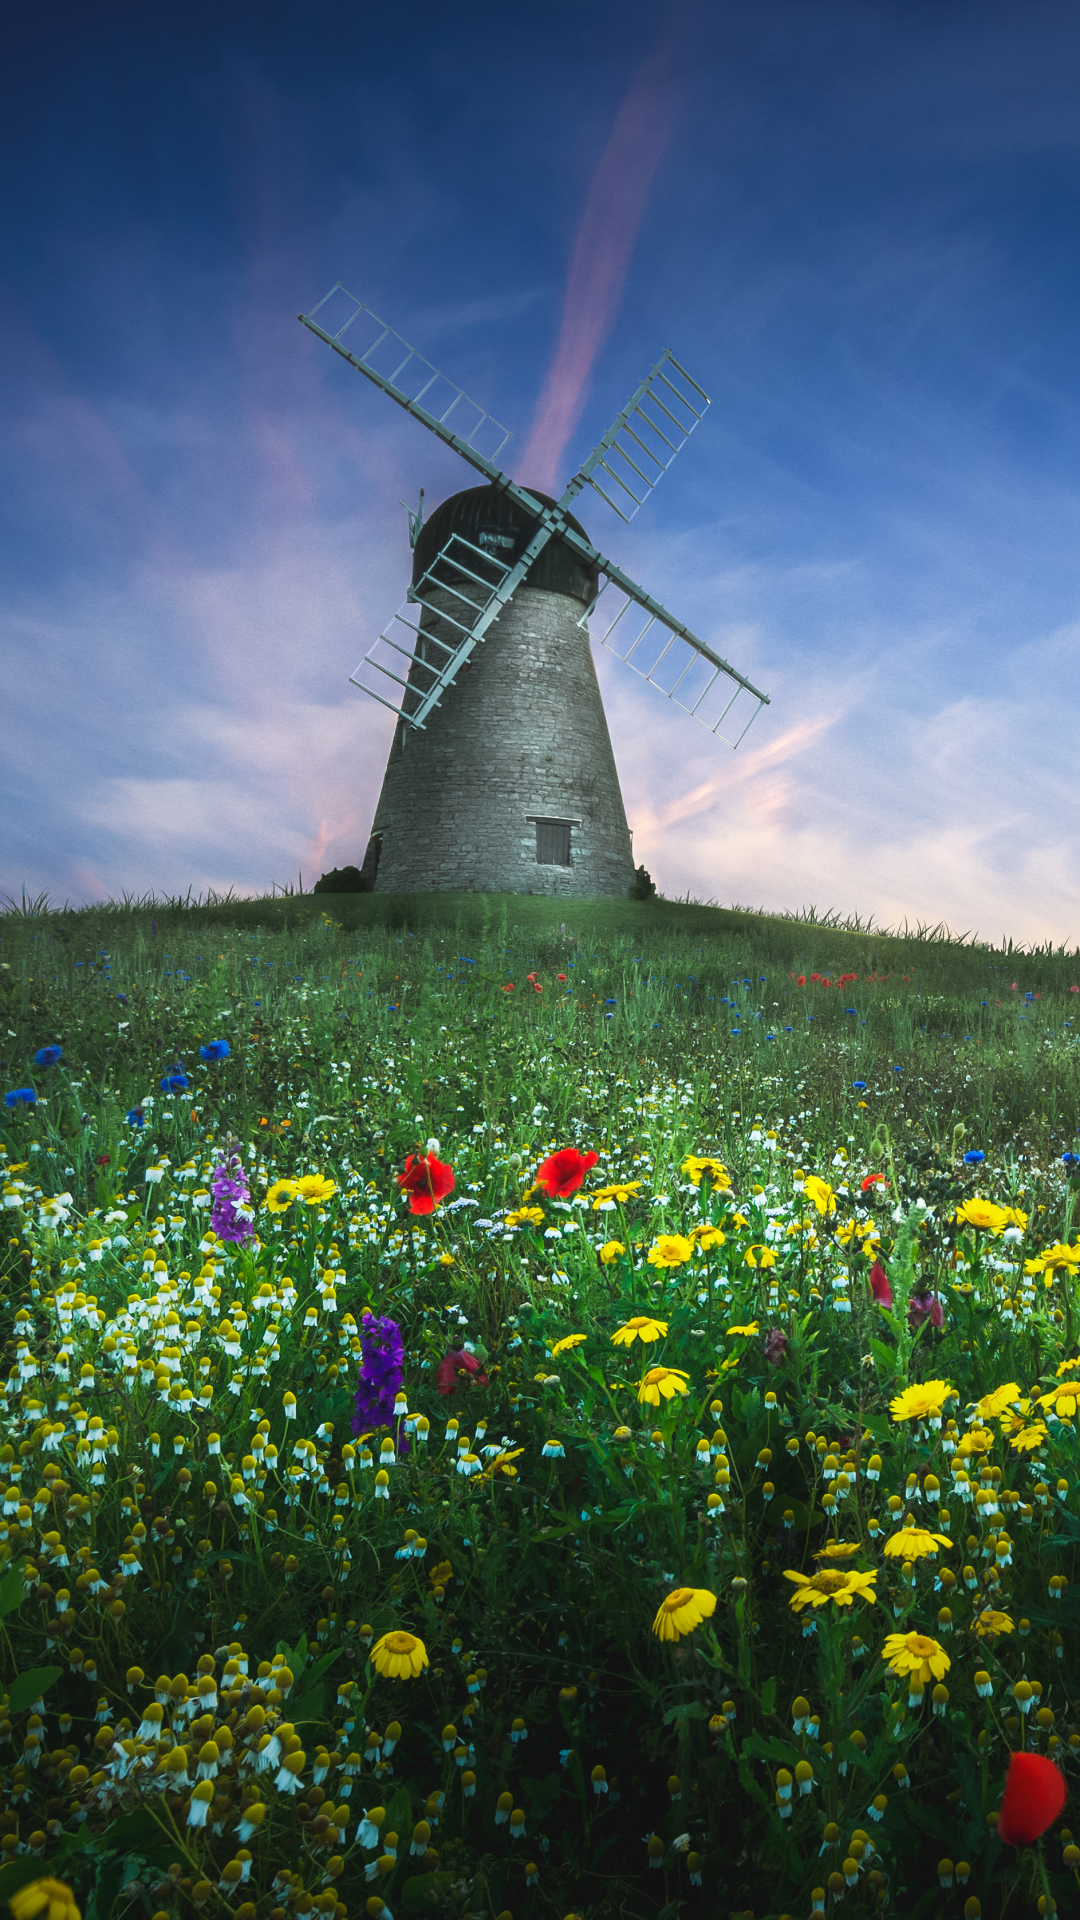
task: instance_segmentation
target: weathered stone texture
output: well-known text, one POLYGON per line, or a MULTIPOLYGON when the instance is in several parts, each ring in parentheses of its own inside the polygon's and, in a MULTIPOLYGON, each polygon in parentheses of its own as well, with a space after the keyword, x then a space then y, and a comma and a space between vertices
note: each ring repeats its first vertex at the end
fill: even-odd
POLYGON ((375 891, 467 890, 549 894, 555 896, 625 896, 634 877, 631 843, 587 632, 576 624, 582 607, 565 594, 522 586, 420 732, 398 721, 372 832, 382 840, 375 891), (570 867, 537 864, 536 816, 572 822, 570 867))

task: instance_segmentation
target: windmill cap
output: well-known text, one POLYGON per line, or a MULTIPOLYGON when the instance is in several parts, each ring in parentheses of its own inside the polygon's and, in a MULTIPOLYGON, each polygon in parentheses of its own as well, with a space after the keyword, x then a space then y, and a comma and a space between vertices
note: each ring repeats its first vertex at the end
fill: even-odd
MULTIPOLYGON (((536 529, 536 519, 499 488, 487 485, 456 493, 436 508, 419 533, 413 553, 413 585, 417 583, 453 534, 458 534, 509 567, 520 558, 536 529)), ((598 571, 564 541, 556 536, 545 545, 527 574, 525 585, 568 596, 586 605, 596 596, 598 571)), ((535 489, 529 489, 537 500, 550 508, 557 503, 552 497, 535 489)), ((587 540, 588 536, 576 518, 567 515, 568 523, 587 540)))

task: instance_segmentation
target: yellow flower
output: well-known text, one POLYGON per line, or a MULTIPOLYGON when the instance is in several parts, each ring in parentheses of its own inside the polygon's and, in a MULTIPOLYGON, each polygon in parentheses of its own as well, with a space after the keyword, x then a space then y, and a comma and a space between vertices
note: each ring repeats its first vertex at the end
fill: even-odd
POLYGON ((820 1216, 831 1215, 836 1209, 836 1201, 834 1192, 830 1185, 817 1176, 809 1175, 804 1179, 803 1191, 815 1207, 820 1216))
POLYGON ((438 1264, 445 1266, 452 1266, 455 1262, 455 1256, 447 1252, 445 1252, 439 1255, 438 1264))
POLYGON ((497 1473, 502 1473, 510 1478, 517 1478, 518 1469, 512 1463, 525 1452, 524 1448, 517 1449, 503 1451, 494 1458, 483 1477, 487 1478, 492 1477, 497 1473))
POLYGON ((1002 1421, 1003 1430, 1009 1435, 1009 1444, 1012 1449, 1021 1452, 1031 1452, 1037 1450, 1047 1438, 1048 1430, 1042 1420, 1026 1425, 1023 1419, 1016 1418, 1010 1419, 1008 1425, 1004 1417, 1002 1421))
POLYGON ((1020 1387, 1013 1382, 1002 1386, 981 1398, 976 1404, 977 1411, 984 1420, 999 1416, 1022 1397, 1020 1387))
POLYGON ((849 1220, 837 1228, 834 1236, 836 1243, 842 1246, 846 1246, 850 1243, 856 1232, 856 1226, 854 1220, 849 1220))
POLYGON ((660 1406, 661 1399, 668 1400, 677 1395, 687 1395, 689 1391, 688 1381, 689 1377, 685 1372, 657 1365, 646 1373, 638 1389, 639 1403, 660 1406))
POLYGON ((890 1402, 890 1413, 896 1422, 910 1419, 939 1421, 945 1403, 955 1392, 950 1384, 941 1380, 932 1380, 912 1385, 905 1389, 890 1402))
POLYGON ((81 1920, 80 1911, 71 1888, 67 1884, 53 1878, 44 1877, 24 1885, 11 1896, 8 1903, 16 1920, 60 1920, 81 1920))
POLYGON ((1053 1387, 1044 1395, 1040 1395, 1038 1404, 1051 1410, 1058 1419, 1070 1419, 1075 1416, 1080 1398, 1080 1382, 1063 1380, 1059 1384, 1053 1387))
POLYGON ((825 1606, 831 1601, 838 1607, 850 1607, 856 1597, 871 1601, 876 1599, 875 1583, 877 1576, 877 1570, 865 1571, 848 1568, 820 1568, 814 1575, 807 1576, 793 1570, 785 1570, 784 1577, 796 1584, 798 1590, 790 1597, 789 1606, 797 1612, 808 1606, 816 1609, 825 1606))
POLYGON ((598 1256, 602 1264, 610 1264, 620 1255, 624 1254, 626 1250, 624 1245, 616 1240, 610 1240, 599 1249, 598 1256))
POLYGON ((753 1269, 768 1269, 776 1264, 777 1258, 775 1251, 763 1245, 755 1244, 746 1249, 743 1256, 744 1262, 753 1269))
POLYGON ((1031 1270, 1065 1268, 1074 1272, 1080 1267, 1080 1243, 1070 1246, 1059 1242, 1037 1255, 1033 1261, 1025 1263, 1025 1271, 1031 1270))
POLYGON ((395 1630, 382 1636, 371 1649, 369 1657, 378 1672, 385 1677, 402 1678, 416 1678, 429 1664, 426 1648, 420 1639, 405 1630, 395 1630))
POLYGON ((818 1561, 825 1560, 841 1560, 849 1558, 861 1550, 860 1542, 848 1543, 836 1541, 830 1541, 821 1549, 814 1553, 813 1558, 818 1561))
POLYGON ((587 1335, 580 1333, 574 1333, 563 1338, 554 1344, 551 1350, 552 1358, 561 1354, 572 1350, 586 1341, 587 1335))
POLYGON ((983 1231, 989 1231, 999 1236, 1012 1222, 1011 1209, 1002 1208, 985 1199, 975 1197, 967 1200, 957 1207, 955 1215, 956 1222, 983 1231))
POLYGON ((522 1207, 506 1215, 505 1226, 512 1228, 525 1223, 535 1225, 542 1225, 546 1216, 541 1207, 522 1207))
POLYGON ((716 1607, 716 1596, 709 1590, 680 1587, 668 1594, 661 1604, 653 1623, 652 1632, 663 1641, 674 1642, 693 1631, 704 1620, 712 1616, 716 1607))
POLYGON ((638 1193, 642 1184, 641 1180, 632 1182, 615 1183, 604 1187, 596 1192, 592 1197, 593 1210, 598 1210, 604 1203, 614 1201, 624 1204, 638 1193))
POLYGON ((690 1260, 693 1254, 693 1242, 687 1237, 680 1235, 660 1235, 647 1256, 647 1262, 657 1268, 664 1269, 675 1268, 690 1260))
POLYGON ((719 1160, 706 1156, 688 1156, 682 1165, 681 1170, 695 1187, 700 1185, 703 1176, 707 1175, 713 1188, 719 1190, 727 1190, 731 1184, 730 1177, 726 1168, 719 1160))
POLYGON ((1080 1358, 1073 1358, 1062 1361, 1056 1370, 1056 1377, 1060 1378, 1064 1375, 1080 1368, 1080 1358))
POLYGON ((941 1681, 951 1665, 950 1659, 936 1639, 915 1632, 906 1634, 895 1633, 885 1636, 882 1659, 886 1661, 891 1671, 901 1676, 916 1674, 924 1686, 931 1680, 941 1681))
POLYGON ((926 1557, 935 1557, 939 1545, 948 1549, 953 1544, 947 1536, 935 1533, 913 1524, 906 1524, 889 1537, 885 1544, 884 1551, 886 1557, 912 1561, 926 1557))
POLYGON ((755 1320, 748 1324, 730 1326, 727 1330, 727 1336, 733 1336, 752 1337, 759 1332, 759 1323, 755 1320))
POLYGON ((987 1428, 974 1427, 962 1436, 957 1449, 958 1458, 964 1459, 990 1451, 994 1443, 993 1431, 987 1428))
POLYGON ((1012 1633, 1014 1629, 1014 1622, 1008 1614, 1002 1611, 991 1609, 984 1609, 979 1613, 974 1624, 974 1631, 978 1637, 991 1639, 1012 1633))
POLYGON ((282 1213, 289 1207, 296 1196, 297 1186, 296 1182, 286 1179, 279 1179, 268 1189, 264 1203, 269 1210, 275 1213, 282 1213))
POLYGON ((302 1177, 295 1182, 297 1195, 309 1206, 315 1206, 330 1199, 337 1190, 336 1183, 323 1176, 316 1174, 302 1177))
POLYGON ((612 1342, 618 1346, 630 1346, 636 1339, 647 1345, 667 1335, 668 1323, 646 1316, 634 1316, 612 1334, 612 1342))
POLYGON ((725 1236, 721 1229, 711 1223, 700 1223, 692 1229, 689 1237, 704 1251, 725 1244, 725 1236))

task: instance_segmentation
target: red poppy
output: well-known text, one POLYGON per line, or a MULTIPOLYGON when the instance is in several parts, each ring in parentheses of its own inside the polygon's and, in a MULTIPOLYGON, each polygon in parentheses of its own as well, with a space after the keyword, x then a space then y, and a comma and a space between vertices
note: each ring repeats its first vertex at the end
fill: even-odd
POLYGON ((860 1184, 860 1191, 864 1193, 877 1184, 885 1184, 884 1180, 884 1176, 877 1174, 872 1174, 865 1177, 860 1184))
POLYGON ((514 984, 512 983, 505 984, 502 989, 504 993, 508 993, 514 991, 514 984))
POLYGON ((594 1151, 584 1154, 572 1147, 558 1151, 543 1162, 537 1172, 535 1184, 551 1197, 565 1199, 579 1190, 583 1183, 586 1172, 596 1164, 599 1155, 594 1151))
POLYGON ((1064 1776, 1048 1758, 1033 1752, 1014 1752, 1011 1756, 997 1826, 998 1837, 1010 1846, 1030 1845, 1043 1834, 1064 1809, 1068 1796, 1068 1789, 1064 1776))
MULTIPOLYGON (((559 973, 556 977, 559 982, 566 983, 567 979, 567 975, 563 973, 559 973)), ((1076 991, 1080 990, 1075 988, 1070 991, 1076 991)))
POLYGON ((488 1385, 488 1376, 475 1356, 463 1349, 450 1349, 439 1363, 436 1374, 436 1389, 440 1394, 447 1395, 454 1393, 458 1387, 484 1386, 488 1385))
POLYGON ((409 1199, 411 1213, 419 1215, 429 1214, 454 1188, 455 1181, 452 1167, 438 1160, 432 1152, 418 1156, 410 1154, 406 1159, 404 1172, 396 1176, 397 1182, 409 1199))
POLYGON ((869 1277, 869 1283, 874 1301, 891 1311, 893 1304, 893 1295, 886 1271, 879 1258, 873 1264, 869 1277))
POLYGON ((96 1157, 95 1164, 100 1167, 104 1167, 111 1164, 111 1157, 109 1153, 104 1153, 96 1157))
POLYGON ((801 986, 806 984, 806 976, 800 975, 797 979, 797 984, 801 986))
POLYGON ((820 974, 814 973, 810 977, 811 982, 819 982, 821 978, 820 974))

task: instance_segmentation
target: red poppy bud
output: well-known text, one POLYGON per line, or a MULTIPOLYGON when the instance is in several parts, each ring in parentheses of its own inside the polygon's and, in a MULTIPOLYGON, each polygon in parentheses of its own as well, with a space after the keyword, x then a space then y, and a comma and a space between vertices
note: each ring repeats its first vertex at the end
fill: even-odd
POLYGON ((893 1308, 893 1295, 886 1271, 881 1261, 877 1259, 873 1264, 869 1277, 869 1282, 874 1301, 889 1310, 893 1308))
POLYGON ((1068 1796, 1067 1782, 1061 1772, 1048 1758, 1032 1752, 1014 1752, 1011 1756, 997 1826, 998 1837, 1007 1844, 1017 1847, 1031 1844, 1043 1834, 1064 1809, 1068 1796))
POLYGON ((440 1362, 436 1374, 436 1390, 443 1395, 453 1394, 459 1386, 466 1388, 474 1385, 484 1387, 488 1384, 488 1376, 475 1356, 464 1349, 451 1349, 440 1362))

